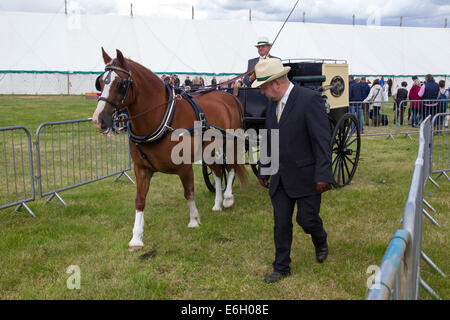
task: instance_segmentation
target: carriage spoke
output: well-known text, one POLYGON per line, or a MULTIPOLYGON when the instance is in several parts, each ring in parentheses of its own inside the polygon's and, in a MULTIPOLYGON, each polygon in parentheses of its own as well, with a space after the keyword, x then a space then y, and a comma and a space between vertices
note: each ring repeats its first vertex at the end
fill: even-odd
POLYGON ((341 159, 339 163, 339 167, 340 173, 342 172, 342 179, 341 181, 341 176, 339 173, 339 177, 338 182, 342 185, 345 180, 344 172, 343 163, 343 159, 341 159), (342 184, 341 182, 342 180, 342 184))
POLYGON ((349 162, 353 165, 351 166, 355 166, 355 162, 350 159, 346 154, 345 157, 348 161, 351 161, 349 162))
POLYGON ((337 155, 334 161, 333 162, 332 167, 334 168, 333 171, 333 176, 337 175, 336 174, 336 171, 338 168, 339 161, 337 160, 339 160, 340 155, 337 155), (335 161, 338 161, 338 162, 335 166, 334 164, 337 162, 335 161))
MULTIPOLYGON (((345 168, 347 172, 348 177, 352 176, 351 175, 351 172, 350 174, 348 166, 347 164, 346 157, 344 157, 343 162, 345 166, 345 168)), ((345 183, 345 178, 344 180, 344 185, 345 183)))
POLYGON ((358 141, 358 139, 356 136, 355 139, 354 139, 350 142, 345 145, 345 149, 346 148, 351 145, 356 141, 358 141))

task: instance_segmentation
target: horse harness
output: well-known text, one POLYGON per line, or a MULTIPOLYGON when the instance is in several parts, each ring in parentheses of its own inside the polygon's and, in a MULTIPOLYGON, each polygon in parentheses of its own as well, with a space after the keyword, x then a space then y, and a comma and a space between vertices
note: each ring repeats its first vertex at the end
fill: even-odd
MULTIPOLYGON (((169 83, 164 83, 169 95, 169 98, 163 118, 160 124, 156 130, 150 134, 145 136, 139 136, 133 133, 130 126, 128 126, 128 133, 131 140, 135 145, 141 155, 153 169, 156 169, 142 149, 140 145, 146 143, 156 143, 166 136, 170 132, 176 130, 171 127, 176 107, 176 100, 185 99, 190 105, 195 113, 196 121, 202 122, 200 126, 203 131, 212 128, 219 130, 223 135, 227 134, 225 130, 209 123, 204 112, 200 106, 190 94, 183 90, 172 87, 169 83)), ((116 121, 120 111, 133 103, 131 103, 125 107, 124 103, 130 90, 135 86, 131 75, 131 71, 115 66, 117 61, 114 59, 111 64, 106 65, 105 72, 98 76, 95 83, 96 89, 101 91, 99 79, 106 73, 108 74, 104 80, 105 84, 109 84, 111 80, 111 75, 112 71, 118 71, 126 74, 128 78, 121 77, 117 85, 117 90, 124 96, 119 104, 104 97, 99 97, 98 101, 104 101, 112 105, 115 109, 112 120, 116 121)), ((186 130, 192 135, 195 129, 199 127, 194 125, 186 130)), ((216 89, 209 89, 201 93, 213 92, 216 89)), ((240 105, 240 101, 233 95, 232 96, 240 105)), ((241 121, 243 121, 243 115, 240 109, 241 117, 241 121)))

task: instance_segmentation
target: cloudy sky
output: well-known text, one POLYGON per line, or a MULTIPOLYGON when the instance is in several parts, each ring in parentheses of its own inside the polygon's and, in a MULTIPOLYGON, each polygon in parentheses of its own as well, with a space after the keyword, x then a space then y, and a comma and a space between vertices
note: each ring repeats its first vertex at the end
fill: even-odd
MULTIPOLYGON (((149 16, 153 15, 191 19, 193 5, 195 9, 195 19, 226 20, 245 20, 249 18, 249 9, 251 8, 252 20, 265 21, 284 21, 297 0, 95 0, 67 0, 69 12, 85 14, 117 14, 128 15, 130 11, 130 3, 133 3, 133 14, 149 16)), ((306 22, 341 24, 351 24, 353 14, 358 25, 374 24, 394 26, 398 26, 402 16, 403 26, 414 27, 432 27, 443 28, 446 16, 449 20, 447 27, 450 28, 450 0, 445 0, 301 0, 289 21, 302 21, 303 12, 305 12, 306 22)), ((0 11, 18 11, 56 13, 65 13, 65 0, 0 0, 0 11)))

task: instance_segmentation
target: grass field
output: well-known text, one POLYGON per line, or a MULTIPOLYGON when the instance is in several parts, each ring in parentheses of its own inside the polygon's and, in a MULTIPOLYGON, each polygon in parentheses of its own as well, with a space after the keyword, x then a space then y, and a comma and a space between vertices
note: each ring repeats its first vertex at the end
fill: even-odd
MULTIPOLYGON (((275 284, 269 285, 263 282, 264 275, 270 272, 274 256, 272 207, 266 191, 260 187, 249 168, 250 185, 244 189, 238 185, 234 187, 235 204, 233 208, 217 213, 211 211, 215 196, 206 189, 199 166, 195 166, 196 200, 202 223, 199 229, 188 230, 188 208, 178 176, 156 174, 152 181, 145 211, 144 251, 137 253, 129 253, 126 246, 131 238, 134 219, 135 186, 122 177, 117 183, 111 178, 61 193, 68 207, 54 200, 46 204, 42 198, 28 204, 38 218, 33 218, 23 210, 13 214, 13 207, 0 211, 0 299, 363 299, 367 291, 367 268, 372 265, 379 265, 394 231, 401 228, 401 220, 418 147, 418 136, 413 135, 411 140, 400 135, 393 140, 382 137, 363 137, 362 152, 355 178, 349 186, 324 193, 320 216, 329 235, 330 256, 322 265, 315 261, 313 246, 308 236, 295 223, 291 259, 292 275, 275 284), (71 264, 79 266, 81 273, 81 289, 68 290, 66 283, 70 276, 66 271, 71 264)), ((92 115, 96 102, 79 96, 0 96, 1 126, 24 125, 33 133, 42 122, 87 118, 92 115)), ((432 215, 443 227, 437 228, 424 217, 422 249, 446 274, 450 273, 449 252, 450 200, 450 183, 441 178, 439 189, 428 183, 425 192, 427 201, 438 211, 432 215)), ((450 283, 422 261, 422 278, 444 299, 450 299, 450 283)), ((420 299, 432 298, 421 288, 420 299)))

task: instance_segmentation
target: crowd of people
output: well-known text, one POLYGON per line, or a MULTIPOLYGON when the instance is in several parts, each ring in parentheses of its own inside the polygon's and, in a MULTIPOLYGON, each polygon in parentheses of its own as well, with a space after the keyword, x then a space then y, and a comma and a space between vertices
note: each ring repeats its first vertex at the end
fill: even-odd
POLYGON ((230 81, 232 79, 222 80, 218 81, 216 77, 217 76, 213 76, 210 83, 208 85, 202 76, 195 76, 191 78, 188 74, 182 82, 177 74, 172 73, 171 75, 164 74, 160 77, 162 81, 171 85, 177 88, 181 88, 187 91, 196 91, 201 90, 208 87, 219 89, 230 89, 236 87, 246 87, 246 86, 241 79, 230 81))
MULTIPOLYGON (((394 117, 393 122, 402 125, 404 124, 406 108, 408 108, 407 122, 413 127, 417 127, 421 121, 430 115, 433 116, 439 113, 446 113, 450 103, 446 100, 450 99, 450 88, 445 89, 445 81, 441 80, 437 84, 432 75, 429 74, 425 76, 425 81, 421 82, 416 75, 412 77, 413 85, 408 91, 408 82, 402 81, 400 86, 392 92, 393 82, 390 77, 386 82, 383 77, 376 79, 371 84, 365 77, 357 78, 351 75, 349 77, 349 101, 350 103, 349 112, 356 115, 361 133, 364 133, 364 126, 374 126, 387 125, 389 121, 386 114, 381 114, 381 109, 383 102, 387 102, 392 95, 394 102, 394 117), (410 100, 409 107, 407 103, 401 103, 405 100, 410 100), (445 101, 430 101, 428 100, 443 100, 445 101)), ((442 117, 438 120, 440 125, 444 124, 448 128, 449 117, 444 121, 442 117)))

